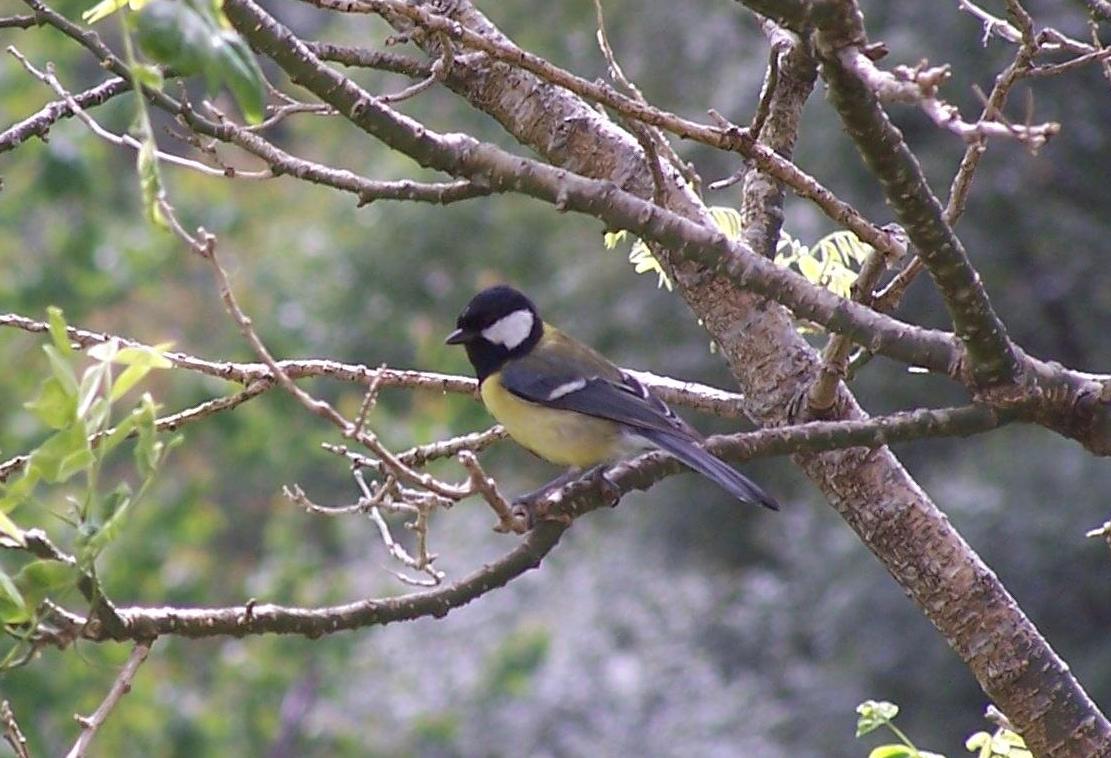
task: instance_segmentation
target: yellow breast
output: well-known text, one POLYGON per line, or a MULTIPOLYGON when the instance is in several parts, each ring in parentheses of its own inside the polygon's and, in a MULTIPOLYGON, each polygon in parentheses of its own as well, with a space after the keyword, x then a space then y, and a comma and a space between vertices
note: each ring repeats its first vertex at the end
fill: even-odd
POLYGON ((616 425, 612 422, 569 411, 551 409, 521 399, 504 389, 496 372, 485 379, 480 388, 481 397, 488 410, 505 428, 515 441, 540 456, 554 463, 567 466, 586 467, 610 460, 621 452, 621 439, 616 425))

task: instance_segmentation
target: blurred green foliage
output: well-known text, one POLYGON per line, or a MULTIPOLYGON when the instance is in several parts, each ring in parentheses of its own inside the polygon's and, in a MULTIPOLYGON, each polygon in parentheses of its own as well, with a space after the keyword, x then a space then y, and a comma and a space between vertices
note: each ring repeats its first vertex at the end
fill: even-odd
MULTIPOLYGON (((858 754, 849 723, 853 705, 872 693, 906 704, 905 731, 950 755, 963 754, 962 737, 979 730, 984 695, 936 633, 786 460, 745 466, 788 506, 775 517, 740 511, 695 477, 676 478, 576 525, 541 570, 446 617, 318 639, 161 640, 94 746, 101 755, 442 755, 717 754, 797 757, 858 754)), ((286 177, 263 182, 221 180, 167 167, 162 180, 186 225, 214 231, 244 307, 275 354, 466 373, 464 357, 440 345, 459 308, 477 288, 504 278, 531 293, 551 320, 629 366, 728 387, 728 375, 684 305, 603 247, 601 225, 516 196, 498 196, 445 207, 381 202, 357 209, 353 199, 286 177)), ((357 495, 343 463, 318 448, 336 432, 276 392, 195 425, 96 565, 106 594, 120 604, 214 606, 248 599, 312 606, 400 592, 372 525, 358 519, 329 520, 303 513, 280 496, 281 485, 299 483, 320 503, 351 502, 357 495)), ((40 318, 56 304, 71 322, 216 359, 254 360, 215 296, 209 271, 169 236, 145 223, 133 153, 100 142, 77 122, 67 122, 4 157, 0 226, 0 301, 5 309, 40 318)), ((960 230, 1013 336, 1036 354, 1095 371, 1110 351, 1111 277, 1101 254, 1108 238, 1110 101, 1096 68, 1037 82, 1036 114, 1064 122, 1064 133, 1035 158, 1008 144, 991 144, 960 230)), ((996 571, 1099 702, 1111 701, 1107 549, 1082 533, 1105 520, 1111 470, 1075 446, 1038 429, 1016 428, 980 438, 903 445, 898 455, 996 571)), ((765 43, 752 19, 733 3, 646 3, 606 2, 610 38, 625 70, 657 105, 700 119, 708 106, 741 123, 753 112, 766 60, 765 43)), ((62 753, 77 735, 71 714, 93 711, 128 654, 126 646, 86 644, 50 651, 0 680, 38 756, 62 753)), ((969 85, 987 86, 1011 51, 996 41, 983 50, 975 20, 925 3, 865 3, 871 37, 887 41, 894 63, 952 62, 955 76, 945 92, 970 113, 979 105, 969 85)), ((592 2, 483 4, 496 23, 523 45, 591 79, 606 72, 595 46, 592 2)), ((1 335, 0 412, 0 448, 5 458, 41 445, 55 416, 26 409, 51 371, 41 338, 6 329, 1 335)), ((891 217, 826 103, 818 92, 809 105, 797 155, 801 164, 881 224, 891 217)), ((376 178, 434 177, 334 119, 287 119, 270 136, 291 151, 376 178)), ((369 421, 389 445, 402 447, 485 425, 486 413, 468 398, 386 391, 369 421)), ((513 538, 490 534, 490 514, 469 504, 435 517, 433 536, 441 567, 457 578, 508 549, 513 538)), ((872 413, 960 401, 952 385, 876 359, 853 385, 872 413)), ((2 30, 0 36, 36 62, 53 61, 65 86, 77 91, 105 77, 89 57, 48 30, 2 30)), ((461 130, 512 147, 498 126, 435 88, 399 106, 437 130, 461 130)), ((911 109, 893 111, 942 195, 964 147, 911 109)), ((306 37, 378 45, 389 32, 378 22, 283 5, 278 13, 306 37)), ((235 390, 225 383, 176 372, 152 372, 141 384, 168 413, 235 390)), ((0 67, 0 120, 5 128, 53 97, 8 59, 0 67)), ((483 456, 508 489, 532 487, 553 471, 508 444, 483 456)), ((811 241, 837 230, 803 201, 788 200, 786 229, 793 239, 811 241)), ((944 312, 925 277, 912 288, 902 316, 944 327, 944 312)), ((677 147, 709 181, 734 173, 736 157, 681 143, 677 147)), ((1073 8, 1032 1, 1038 20, 1084 37, 1083 16, 1073 8)), ((136 112, 129 94, 94 111, 105 127, 126 132, 136 112)), ((357 387, 316 381, 307 386, 352 413, 362 399, 357 387)), ((64 527, 42 503, 11 514, 55 533, 64 527)), ((360 70, 352 75, 374 91, 397 91, 408 81, 360 70)), ((185 153, 164 114, 151 113, 159 146, 185 153)), ((734 189, 708 195, 711 205, 736 205, 734 189)), ((56 6, 76 19, 89 3, 66 0, 56 6)), ((16 577, 23 563, 4 553, 0 568, 16 577)), ((123 461, 104 480, 129 476, 123 461)), ((733 426, 698 419, 707 432, 733 426)), ((57 599, 82 607, 74 591, 57 599)))

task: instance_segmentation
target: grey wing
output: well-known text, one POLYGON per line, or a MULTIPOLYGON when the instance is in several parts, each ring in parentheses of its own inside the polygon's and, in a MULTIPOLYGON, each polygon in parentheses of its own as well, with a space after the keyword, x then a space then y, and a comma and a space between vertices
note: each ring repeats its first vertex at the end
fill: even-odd
POLYGON ((585 375, 573 365, 561 365, 545 356, 527 356, 509 363, 501 372, 501 382, 506 389, 519 397, 545 406, 607 419, 629 427, 634 431, 656 431, 696 438, 695 433, 660 400, 650 393, 639 381, 623 372, 618 372, 619 382, 606 377, 585 375))
POLYGON ((511 362, 501 371, 501 383, 507 390, 524 399, 549 407, 572 411, 613 421, 669 453, 688 466, 717 483, 740 500, 778 510, 778 503, 751 480, 701 447, 699 435, 637 380, 624 372, 613 371, 613 378, 586 375, 583 365, 569 365, 568 361, 557 362, 534 354, 511 362))

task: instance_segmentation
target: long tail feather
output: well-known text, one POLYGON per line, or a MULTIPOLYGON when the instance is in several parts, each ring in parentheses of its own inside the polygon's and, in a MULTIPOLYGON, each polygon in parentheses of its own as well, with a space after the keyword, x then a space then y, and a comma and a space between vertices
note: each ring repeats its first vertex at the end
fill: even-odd
POLYGON ((694 470, 717 484, 743 502, 760 505, 773 510, 779 510, 779 503, 749 479, 732 467, 707 451, 691 439, 655 430, 637 430, 641 435, 694 470))

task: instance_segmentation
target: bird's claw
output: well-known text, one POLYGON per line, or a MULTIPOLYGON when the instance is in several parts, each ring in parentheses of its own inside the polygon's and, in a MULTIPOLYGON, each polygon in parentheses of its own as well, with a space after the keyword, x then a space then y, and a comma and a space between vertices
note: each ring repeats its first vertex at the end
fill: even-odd
POLYGON ((591 472, 590 479, 593 486, 597 487, 607 505, 614 507, 619 503, 622 493, 620 486, 608 477, 608 467, 603 465, 596 468, 591 472))

